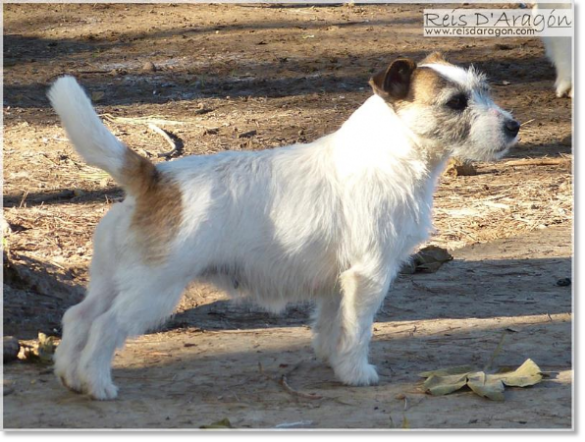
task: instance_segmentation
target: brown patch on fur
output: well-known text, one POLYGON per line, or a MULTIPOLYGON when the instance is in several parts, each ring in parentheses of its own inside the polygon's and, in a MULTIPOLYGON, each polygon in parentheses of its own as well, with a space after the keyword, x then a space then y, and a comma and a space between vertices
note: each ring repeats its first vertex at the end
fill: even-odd
POLYGON ((155 166, 152 162, 136 153, 132 150, 128 148, 124 158, 124 165, 121 173, 123 181, 120 183, 127 191, 131 195, 136 196, 148 192, 152 186, 158 182, 158 172, 155 166))
MULTIPOLYGON (((398 107, 405 104, 431 104, 442 88, 446 86, 448 82, 438 73, 432 69, 417 67, 416 63, 409 59, 397 59, 385 70, 379 72, 371 78, 369 82, 375 93, 383 98, 392 105, 398 107)), ((435 63, 447 65, 453 65, 444 59, 443 54, 439 52, 433 52, 421 61, 419 65, 435 63)))
POLYGON ((426 105, 433 103, 442 88, 448 85, 448 81, 437 72, 431 68, 419 67, 425 64, 440 64, 454 66, 445 60, 442 53, 438 52, 433 52, 420 62, 417 68, 412 74, 410 81, 410 87, 408 92, 403 99, 404 104, 413 103, 426 105))
POLYGON ((447 85, 447 81, 439 74, 435 70, 426 68, 418 68, 413 73, 411 81, 411 86, 407 95, 404 100, 407 102, 415 102, 421 104, 429 104, 433 103, 442 88, 443 88, 447 85))
POLYGON ((453 64, 448 62, 444 57, 442 53, 437 51, 430 54, 421 61, 420 64, 429 64, 433 63, 440 64, 449 65, 453 66, 453 64))
POLYGON ((179 186, 159 171, 152 162, 128 149, 125 158, 124 167, 122 173, 124 180, 122 184, 128 193, 134 197, 136 201, 131 223, 131 228, 136 235, 137 248, 141 251, 144 262, 152 265, 161 263, 167 256, 170 242, 176 235, 182 220, 182 200, 179 186))

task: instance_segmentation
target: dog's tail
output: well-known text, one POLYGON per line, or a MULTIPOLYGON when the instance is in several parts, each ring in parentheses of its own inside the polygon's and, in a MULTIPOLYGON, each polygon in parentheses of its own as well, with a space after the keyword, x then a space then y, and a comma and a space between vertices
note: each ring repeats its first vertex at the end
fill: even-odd
POLYGON ((136 195, 146 191, 157 177, 157 172, 153 163, 128 148, 105 127, 94 110, 88 97, 74 78, 70 76, 65 76, 58 79, 49 90, 48 95, 50 101, 60 118, 69 138, 77 151, 88 164, 101 168, 111 175, 128 193, 136 195))

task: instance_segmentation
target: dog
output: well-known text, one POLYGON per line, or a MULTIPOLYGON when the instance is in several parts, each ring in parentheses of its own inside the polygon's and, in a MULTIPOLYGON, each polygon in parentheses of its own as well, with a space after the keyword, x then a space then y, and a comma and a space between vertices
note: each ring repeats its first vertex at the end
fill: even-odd
MULTIPOLYGON (((545 50, 546 55, 555 67, 557 77, 555 83, 556 96, 560 98, 565 97, 573 98, 572 63, 572 37, 541 37, 545 50)), ((538 14, 539 9, 572 9, 572 3, 551 4, 541 3, 536 2, 532 7, 533 14, 538 14)))
POLYGON ((447 62, 440 53, 433 53, 419 63, 400 57, 369 80, 373 93, 337 131, 313 142, 260 151, 230 152, 184 158, 155 165, 121 143, 100 121, 84 91, 72 77, 61 77, 47 93, 73 145, 86 162, 107 171, 125 190, 125 201, 115 204, 96 227, 88 293, 82 302, 68 309, 63 318, 63 338, 55 353, 55 373, 65 386, 99 400, 114 399, 118 391, 111 378, 111 362, 115 351, 126 340, 162 323, 173 312, 186 285, 193 280, 212 282, 234 296, 248 297, 270 311, 279 312, 289 303, 310 299, 316 302, 312 344, 317 357, 331 366, 337 378, 346 385, 366 386, 378 383, 377 370, 367 361, 374 317, 400 267, 419 244, 428 239, 432 228, 431 215, 434 188, 449 156, 485 161, 501 158, 517 141, 520 124, 491 100, 486 79, 473 68, 464 69, 447 62))

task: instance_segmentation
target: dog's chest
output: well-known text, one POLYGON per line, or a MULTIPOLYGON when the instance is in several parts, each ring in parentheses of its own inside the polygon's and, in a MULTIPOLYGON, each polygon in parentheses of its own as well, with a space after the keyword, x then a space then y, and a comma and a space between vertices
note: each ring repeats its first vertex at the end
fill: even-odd
POLYGON ((406 181, 398 182, 394 181, 386 184, 384 195, 374 202, 375 209, 370 211, 373 217, 374 225, 379 227, 373 231, 382 247, 399 260, 406 259, 416 246, 429 239, 432 228, 432 212, 434 185, 433 181, 411 182, 406 181))

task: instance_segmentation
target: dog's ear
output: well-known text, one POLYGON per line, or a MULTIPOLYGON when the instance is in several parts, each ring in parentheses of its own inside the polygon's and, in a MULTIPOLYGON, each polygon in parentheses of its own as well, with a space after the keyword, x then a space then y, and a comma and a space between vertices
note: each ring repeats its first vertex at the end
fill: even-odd
POLYGON ((393 101, 403 99, 407 96, 410 86, 412 74, 417 65, 413 60, 405 58, 395 60, 386 70, 381 71, 372 77, 369 82, 373 89, 374 93, 388 101, 393 101))

